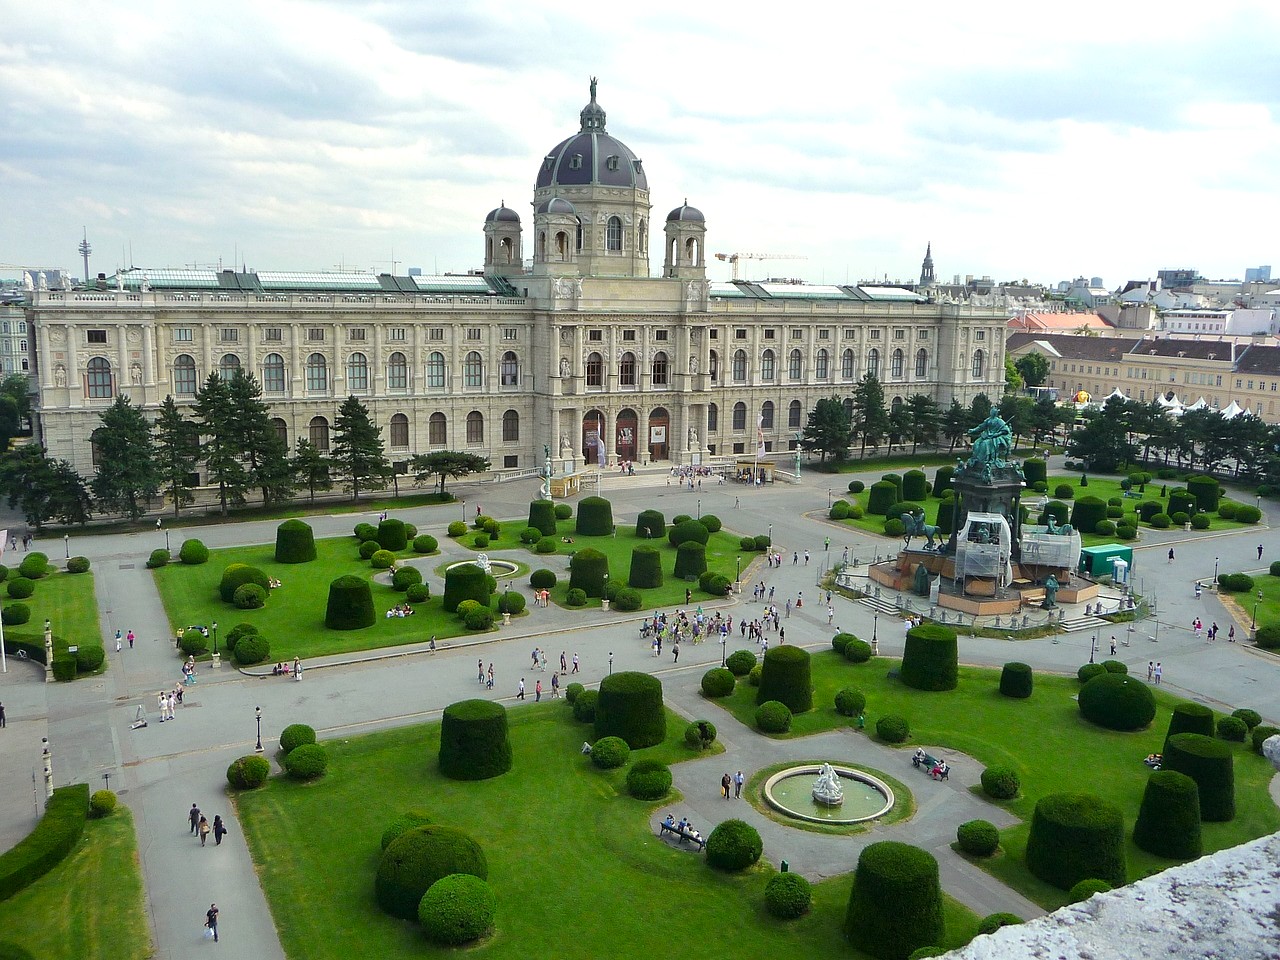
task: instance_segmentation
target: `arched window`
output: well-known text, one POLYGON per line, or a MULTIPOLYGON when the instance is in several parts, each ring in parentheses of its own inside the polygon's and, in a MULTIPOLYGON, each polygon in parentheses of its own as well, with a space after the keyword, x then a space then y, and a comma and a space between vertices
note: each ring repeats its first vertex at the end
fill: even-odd
POLYGON ((404 449, 409 447, 409 424, 408 417, 403 414, 396 414, 391 417, 389 427, 389 438, 391 447, 404 449))
POLYGON ((927 376, 928 360, 928 355, 926 350, 922 348, 917 351, 915 358, 915 376, 918 378, 923 378, 927 376))
POLYGON ((796 429, 801 427, 802 407, 800 400, 794 400, 789 403, 788 420, 788 427, 796 429))
POLYGON ((568 236, 562 231, 555 233, 554 241, 558 262, 567 262, 568 258, 568 236))
POLYGON ((89 359, 87 366, 87 387, 89 399, 110 399, 113 395, 113 389, 111 369, 109 362, 100 356, 89 359))
POLYGON ((179 396, 191 396, 195 394, 197 389, 197 377, 194 359, 189 355, 182 354, 176 357, 174 363, 174 393, 179 396))
POLYGON ((477 351, 470 351, 464 359, 464 387, 471 388, 480 388, 483 384, 483 368, 481 356, 477 351))
POLYGON ((514 252, 513 244, 511 238, 503 238, 500 243, 501 262, 507 264, 512 263, 514 252))
POLYGON ((636 359, 634 354, 630 352, 626 352, 622 356, 619 369, 620 385, 626 387, 636 387, 636 359))
POLYGON ((898 414, 902 408, 903 404, 903 398, 900 396, 895 396, 892 401, 891 406, 891 414, 898 414))
POLYGON ((709 433, 718 432, 718 405, 714 403, 709 403, 707 410, 707 429, 709 433))
POLYGON ((744 382, 747 378, 747 356, 745 350, 739 350, 734 353, 732 364, 732 377, 735 382, 744 382))
POLYGON ((350 391, 366 391, 368 387, 368 362, 365 354, 357 352, 349 355, 347 363, 347 386, 350 391))
POLYGON ((586 384, 588 388, 603 388, 603 363, 601 354, 594 352, 588 356, 586 366, 586 384))
POLYGON ((444 355, 440 352, 433 352, 428 356, 426 368, 427 388, 444 389, 446 380, 446 369, 444 355))
POLYGON ((408 388, 408 366, 405 354, 398 352, 393 352, 388 359, 387 372, 387 387, 391 390, 403 390, 408 388))
POLYGON ((227 354, 222 356, 219 366, 219 374, 221 378, 228 381, 234 378, 235 374, 241 369, 240 359, 233 354, 227 354))
POLYGON ((891 356, 891 375, 893 379, 902 379, 904 372, 904 355, 902 349, 895 349, 891 356))
POLYGON ((503 414, 502 421, 502 438, 504 442, 513 442, 519 440, 519 415, 517 411, 513 409, 509 409, 503 414))
POLYGON ((467 415, 466 422, 466 442, 469 444, 480 444, 484 442, 484 422, 483 415, 478 411, 472 411, 467 415))
POLYGON ((734 404, 732 415, 732 429, 736 431, 744 430, 746 426, 746 404, 740 401, 734 404))
POLYGON ((328 452, 330 448, 329 424, 326 418, 317 415, 309 423, 309 439, 312 445, 322 452, 328 452))
POLYGON ((982 379, 984 375, 985 365, 985 356, 983 350, 979 349, 974 351, 972 362, 972 375, 973 379, 978 380, 982 379))
POLYGON ((872 348, 868 351, 867 358, 867 374, 878 379, 880 371, 880 356, 877 348, 872 348))
POLYGON ((668 355, 664 352, 658 352, 654 357, 651 369, 651 382, 653 386, 668 386, 669 370, 668 355))
POLYGON ((800 349, 794 349, 790 352, 788 361, 789 367, 789 378, 794 381, 800 380, 803 375, 803 359, 800 349))
MULTIPOLYGON (((313 353, 307 357, 305 369, 305 384, 308 392, 322 392, 327 390, 327 366, 325 357, 318 353, 313 353)), ((327 436, 327 422, 326 424, 326 438, 327 436)))
POLYGON ((289 442, 288 431, 288 426, 285 420, 278 418, 272 418, 271 423, 277 438, 283 447, 287 450, 289 442))
POLYGON ((709 374, 712 382, 716 382, 718 378, 718 353, 714 350, 709 351, 709 374))
POLYGON ((428 443, 432 446, 445 446, 447 442, 447 425, 445 415, 441 412, 436 412, 430 416, 428 424, 428 443))
POLYGON ((286 371, 283 355, 272 353, 264 357, 263 368, 263 387, 265 393, 284 393, 286 388, 286 371))
POLYGON ((824 380, 829 377, 829 353, 825 348, 819 350, 816 356, 815 373, 817 379, 824 380))
POLYGON ((642 218, 639 221, 637 233, 639 253, 643 255, 648 253, 648 242, 647 221, 642 218))
POLYGON ((607 220, 606 237, 606 249, 611 252, 620 252, 622 249, 622 222, 620 218, 616 216, 612 216, 607 220))
POLYGON ((774 425, 774 415, 775 407, 773 401, 766 401, 762 404, 760 416, 761 421, 760 425, 761 429, 772 429, 774 425))
POLYGON ((507 351, 502 356, 500 362, 500 385, 506 387, 514 387, 519 385, 519 363, 515 352, 507 351))
POLYGON ((851 420, 853 415, 854 405, 852 398, 845 398, 842 405, 847 419, 851 420))
POLYGON ((841 378, 847 380, 852 380, 855 376, 855 363, 853 349, 847 349, 843 351, 841 359, 841 378))

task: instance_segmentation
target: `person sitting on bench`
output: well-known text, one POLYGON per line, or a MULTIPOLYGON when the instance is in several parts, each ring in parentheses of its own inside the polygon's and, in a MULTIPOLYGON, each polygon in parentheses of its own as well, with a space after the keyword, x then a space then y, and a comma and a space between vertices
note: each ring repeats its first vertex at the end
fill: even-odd
POLYGON ((926 760, 926 754, 922 747, 918 747, 912 759, 913 766, 918 767, 926 760))
POLYGON ((941 761, 930 770, 930 777, 936 779, 945 780, 949 778, 949 766, 945 761, 941 761))
POLYGON ((668 813, 663 823, 663 826, 669 829, 673 829, 676 827, 676 823, 672 814, 668 813))

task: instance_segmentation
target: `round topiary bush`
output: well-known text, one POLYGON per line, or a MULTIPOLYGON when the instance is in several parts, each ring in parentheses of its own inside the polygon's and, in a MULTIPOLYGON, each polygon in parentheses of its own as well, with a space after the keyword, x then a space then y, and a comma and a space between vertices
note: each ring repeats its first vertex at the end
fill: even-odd
POLYGON ((200 539, 185 539, 180 548, 178 558, 181 563, 189 565, 201 565, 209 560, 209 550, 200 539))
POLYGON ((1280 727, 1265 724, 1261 724, 1251 729, 1249 735, 1251 746, 1255 753, 1261 754, 1263 750, 1263 745, 1267 739, 1275 735, 1280 734, 1280 727))
POLYGON ((844 931, 851 944, 857 949, 882 960, 902 960, 921 947, 937 944, 944 934, 943 904, 936 858, 924 850, 894 841, 882 841, 868 845, 860 854, 845 918, 844 931))
POLYGON ((718 597, 725 597, 730 593, 731 581, 726 577, 708 570, 698 577, 700 589, 711 596, 718 597))
POLYGON ((1247 708, 1240 708, 1233 711, 1231 716, 1240 720, 1245 724, 1247 730, 1251 730, 1261 724, 1262 720, 1261 716, 1257 711, 1247 708))
POLYGON ((388 569, 395 564, 396 556, 393 552, 385 549, 379 549, 374 552, 370 558, 370 565, 373 569, 380 570, 388 569))
POLYGON ((1080 881, 1071 888, 1068 895, 1072 902, 1083 902, 1100 893, 1105 893, 1115 888, 1105 881, 1094 878, 1088 878, 1080 881))
POLYGON ((1068 484, 1060 484, 1054 487, 1054 497, 1063 501, 1072 499, 1074 496, 1074 488, 1068 484))
POLYGON ((610 501, 601 497, 590 496, 583 499, 579 504, 576 525, 576 532, 583 536, 609 536, 613 531, 613 521, 610 501))
POLYGON ((549 590, 555 587, 557 582, 557 575, 552 571, 544 568, 533 571, 530 576, 530 586, 536 590, 549 590))
POLYGON ((758 688, 760 683, 760 679, 762 671, 762 667, 758 662, 748 674, 747 677, 748 683, 752 686, 758 688))
POLYGON ((406 549, 409 539, 406 524, 401 520, 394 518, 388 518, 380 521, 377 530, 377 541, 383 549, 394 552, 399 552, 406 549))
POLYGON ((88 558, 82 556, 78 556, 67 559, 66 566, 67 572, 71 574, 81 574, 87 572, 90 568, 90 562, 88 558))
MULTIPOLYGON (((606 736, 597 739, 593 746, 590 756, 593 764, 597 767, 603 769, 616 769, 622 767, 628 762, 630 754, 630 748, 624 739, 616 736, 606 736)), ((599 701, 597 701, 597 722, 599 718, 599 701)))
POLYGON ((1033 675, 1031 667, 1027 664, 1019 662, 1010 662, 1005 664, 1002 670, 999 687, 1000 693, 1007 697, 1024 699, 1031 696, 1033 689, 1033 675))
POLYGON ((412 604, 427 602, 430 598, 430 587, 423 583, 412 583, 406 590, 406 600, 412 604))
POLYGON ((516 615, 524 611, 526 607, 527 601, 523 594, 515 591, 506 591, 499 596, 498 605, 498 609, 500 613, 516 615))
POLYGON ((152 551, 146 563, 147 569, 154 569, 167 566, 171 559, 169 550, 162 548, 152 551))
POLYGON ((444 946, 459 946, 477 940, 493 927, 497 899, 487 882, 469 874, 453 874, 440 879, 430 886, 420 901, 417 914, 426 938, 432 942, 444 946))
POLYGON ((511 770, 513 755, 508 736, 507 710, 501 704, 486 700, 470 699, 452 704, 445 708, 442 718, 438 762, 441 773, 454 780, 469 781, 489 779, 511 770))
POLYGON ((409 566, 398 567, 392 577, 392 588, 401 592, 407 591, 409 587, 422 582, 422 574, 419 569, 409 566))
POLYGON ((640 609, 643 604, 643 595, 635 588, 625 587, 617 590, 612 602, 614 609, 625 612, 632 612, 640 609))
POLYGON ((1162 511, 1151 516, 1149 522, 1152 527, 1158 529, 1166 529, 1170 527, 1172 522, 1170 516, 1162 511))
POLYGON ((1126 664, 1121 661, 1109 659, 1101 662, 1105 672, 1119 674, 1128 674, 1128 668, 1126 664))
POLYGON ((1280 648, 1280 624, 1272 623, 1257 627, 1255 634, 1255 642, 1257 646, 1263 649, 1273 649, 1280 648))
POLYGON ((580 694, 584 692, 585 688, 581 683, 573 682, 566 685, 564 689, 564 699, 567 704, 572 705, 580 694))
POLYGON ((1150 724, 1155 715, 1155 701, 1149 687, 1135 678, 1122 674, 1106 672, 1086 682, 1079 692, 1078 703, 1081 715, 1091 722, 1109 729, 1127 731, 1142 729, 1150 724))
POLYGON ((1026 864, 1034 875, 1059 889, 1068 890, 1084 879, 1102 879, 1114 885, 1122 885, 1127 880, 1122 812, 1114 804, 1091 794, 1064 794, 1045 796, 1036 804, 1026 846, 1026 864))
POLYGON ((763 703, 758 706, 755 713, 755 724, 758 729, 766 733, 785 733, 789 731, 793 717, 792 711, 782 702, 775 700, 771 700, 763 703))
POLYGON ((842 499, 834 502, 831 507, 829 513, 829 518, 838 521, 848 519, 850 515, 851 503, 842 499))
POLYGON ((905 526, 901 520, 895 517, 891 519, 886 520, 884 524, 884 533, 888 536, 895 537, 904 535, 905 530, 905 526))
POLYGON ((283 766, 288 776, 293 779, 307 781, 317 779, 325 774, 327 767, 327 753, 322 745, 313 743, 299 746, 285 755, 283 766))
POLYGON ((1198 530, 1205 530, 1209 528, 1211 521, 1208 514, 1196 514, 1190 518, 1190 522, 1193 529, 1198 530))
POLYGON ((376 620, 370 584, 366 578, 347 574, 332 581, 329 588, 325 620, 327 628, 338 630, 352 630, 372 626, 376 620))
POLYGON ((709 540, 709 531, 699 520, 689 519, 675 525, 667 532, 667 538, 670 545, 677 548, 687 542, 705 545, 709 540))
POLYGON ((736 679, 733 673, 726 668, 712 668, 705 673, 701 681, 701 688, 704 695, 710 698, 719 698, 731 695, 736 685, 736 679))
POLYGON ((555 505, 554 511, 556 519, 561 521, 570 519, 573 514, 572 507, 568 504, 563 503, 555 505))
POLYGON ((726 666, 736 677, 742 677, 748 674, 756 664, 756 656, 752 651, 743 649, 736 651, 727 657, 726 666))
POLYGON ((110 816, 116 808, 118 802, 117 795, 112 791, 104 789, 94 792, 90 797, 90 812, 92 817, 100 819, 110 816))
POLYGON ((8 594, 12 599, 27 599, 33 595, 35 588, 35 582, 29 578, 22 576, 16 576, 8 579, 5 583, 8 594))
POLYGON ((578 588, 571 588, 566 591, 565 601, 566 605, 572 607, 580 607, 585 605, 587 601, 587 595, 584 589, 578 588))
POLYGON ((258 609, 264 607, 268 596, 267 591, 256 583, 244 584, 237 588, 233 596, 233 605, 240 609, 258 609))
POLYGON ((978 926, 978 935, 991 934, 1002 927, 1021 924, 1023 920, 1015 914, 1004 912, 998 912, 987 916, 981 920, 978 926))
POLYGON ((258 627, 254 624, 244 622, 234 625, 225 635, 224 640, 225 647, 228 651, 232 651, 241 638, 249 634, 257 634, 260 632, 258 627))
POLYGON ((7 626, 19 626, 29 622, 31 615, 31 609, 26 603, 15 602, 7 605, 0 612, 0 622, 7 626))
POLYGON ((91 673, 101 667, 105 660, 105 650, 101 644, 91 642, 78 644, 78 649, 73 656, 78 673, 91 673))
POLYGON ((409 811, 398 816, 384 829, 380 841, 380 850, 385 851, 390 844, 408 831, 432 823, 431 817, 422 811, 409 811))
POLYGON ((762 839, 755 828, 739 819, 728 819, 716 826, 707 839, 705 849, 707 862, 710 866, 727 871, 737 871, 745 869, 758 861, 763 849, 762 839))
POLYGON ((355 536, 358 542, 376 541, 377 535, 377 528, 372 524, 365 522, 361 522, 356 524, 353 530, 355 536))
POLYGON ((1053 517, 1055 524, 1062 525, 1067 522, 1069 514, 1069 509, 1065 503, 1057 500, 1047 502, 1037 521, 1041 524, 1046 524, 1049 517, 1053 517))
POLYGON ((443 878, 455 874, 467 874, 485 880, 488 872, 487 860, 481 847, 471 836, 457 828, 434 824, 428 824, 407 831, 391 843, 384 852, 376 874, 375 895, 380 907, 389 914, 404 919, 418 918, 418 906, 431 886, 443 878))
POLYGON ((957 829, 957 843, 962 851, 972 856, 987 857, 995 853, 999 845, 999 832, 995 825, 985 820, 978 819, 961 823, 957 829))
POLYGON ((1081 666, 1077 672, 1077 678, 1082 684, 1086 683, 1095 677, 1107 673, 1106 669, 1101 663, 1088 663, 1081 666))
POLYGON ((1147 783, 1134 829, 1133 839, 1136 845, 1147 852, 1172 859, 1196 859, 1202 854, 1201 814, 1197 784, 1190 777, 1177 771, 1162 769, 1151 774, 1147 783))
POLYGON ((315 730, 309 725, 298 723, 287 726, 282 732, 278 741, 281 752, 288 754, 298 747, 309 744, 313 744, 317 742, 315 730))
POLYGON ((984 793, 991 798, 999 800, 1006 800, 1015 798, 1018 794, 1020 789, 1020 779, 1017 773, 1012 768, 1001 766, 992 766, 984 769, 981 775, 981 783, 984 793))
POLYGON ((231 788, 239 790, 257 788, 265 783, 270 774, 270 763, 264 756, 257 754, 251 754, 241 757, 231 763, 226 771, 226 778, 231 788))
POLYGON ((455 538, 463 536, 467 531, 467 524, 463 521, 453 521, 448 524, 446 531, 448 536, 455 538))
POLYGON ((684 734, 684 740, 687 746, 693 749, 700 750, 708 749, 715 740, 718 733, 714 724, 706 720, 696 720, 687 725, 684 734))
POLYGON ((1165 738, 1166 744, 1169 737, 1182 733, 1194 733, 1209 737, 1213 737, 1215 716, 1213 710, 1203 704, 1187 701, 1174 704, 1165 738))
POLYGON ((572 706, 574 718, 579 722, 594 724, 595 714, 598 698, 598 691, 583 689, 572 702, 572 706))
POLYGON ((185 629, 178 640, 178 646, 184 655, 199 657, 209 650, 209 640, 200 630, 185 629))
POLYGON ((443 609, 447 612, 457 612, 459 604, 466 600, 473 600, 485 608, 489 605, 491 597, 487 578, 483 569, 474 563, 465 563, 447 568, 445 575, 444 593, 442 601, 443 609))
POLYGON ((1131 541, 1137 538, 1137 528, 1130 524, 1119 524, 1116 528, 1115 534, 1118 539, 1122 541, 1131 541))
POLYGON ((270 591, 269 580, 263 571, 255 567, 238 563, 233 563, 224 568, 219 585, 219 593, 224 603, 233 603, 236 589, 247 583, 254 583, 262 587, 264 591, 270 591))
POLYGON ((1168 738, 1164 747, 1162 769, 1183 773, 1194 781, 1198 788, 1201 819, 1207 822, 1226 822, 1235 818, 1234 775, 1232 751, 1226 743, 1196 733, 1181 733, 1168 738))
POLYGON ((774 917, 784 920, 795 919, 807 913, 811 907, 812 893, 810 882, 798 874, 788 872, 776 874, 770 878, 765 887, 765 905, 768 912, 774 917))
POLYGON ((876 722, 876 733, 879 739, 887 743, 895 744, 905 742, 909 737, 909 725, 906 719, 900 716, 890 714, 878 718, 876 722))
POLYGON ((868 662, 871 658, 872 654, 872 649, 869 643, 858 639, 850 640, 845 646, 844 651, 845 659, 851 662, 860 664, 868 662))
POLYGON ((236 643, 233 652, 233 658, 238 665, 246 666, 258 664, 267 660, 270 652, 269 641, 265 638, 258 634, 246 634, 236 643))
POLYGON ((693 579, 698 577, 707 570, 707 565, 704 545, 695 541, 687 541, 680 544, 677 549, 674 567, 674 576, 678 579, 693 579))
POLYGON ((492 628, 495 622, 494 612, 487 607, 477 607, 468 611, 462 619, 468 630, 475 631, 488 630, 492 628))
POLYGON ((360 543, 358 549, 358 555, 363 560, 369 560, 382 549, 376 540, 368 540, 360 543))
POLYGON ((811 657, 807 650, 792 645, 782 645, 768 649, 763 658, 760 686, 756 698, 758 705, 771 701, 779 701, 786 705, 791 713, 802 713, 812 709, 811 657))
MULTIPOLYGON (((608 557, 600 551, 589 547, 577 551, 573 556, 570 563, 569 587, 580 589, 588 597, 601 598, 603 594, 606 575, 610 574, 608 557)), ((579 524, 582 520, 582 513, 580 509, 579 524)))
POLYGON ((849 493, 857 494, 861 493, 865 488, 865 484, 862 480, 851 480, 847 488, 849 493))
POLYGON ((768 535, 756 535, 753 539, 754 550, 758 552, 762 552, 770 548, 771 544, 771 537, 768 535))
POLYGON ((602 680, 599 688, 594 720, 596 737, 619 737, 633 749, 639 749, 661 743, 666 737, 666 716, 664 708, 661 681, 649 674, 635 671, 624 671, 611 674, 602 680))
POLYGON ((659 760, 651 759, 642 759, 635 762, 627 772, 626 781, 628 792, 634 797, 641 800, 652 801, 663 799, 669 793, 672 783, 672 775, 668 766, 659 760))
POLYGON ((906 643, 899 676, 904 684, 913 688, 928 691, 942 691, 955 689, 958 682, 958 655, 956 631, 946 626, 926 624, 909 630, 906 636, 906 643))
POLYGON ((837 692, 834 699, 835 710, 843 716, 854 717, 861 715, 865 709, 866 703, 866 697, 864 693, 854 688, 846 687, 837 692))
POLYGON ((482 550, 488 547, 490 543, 490 536, 486 533, 477 533, 473 539, 473 544, 476 549, 482 550))
POLYGON ((660 539, 666 535, 666 527, 665 518, 662 512, 655 510, 645 510, 638 513, 635 531, 637 538, 644 540, 660 539))
POLYGON ((285 521, 278 526, 276 534, 275 559, 278 563, 293 564, 309 562, 315 560, 317 556, 313 530, 310 525, 299 519, 291 519, 285 521))
POLYGON ((1108 519, 1105 519, 1098 522, 1093 529, 1094 533, 1101 536, 1111 537, 1115 535, 1117 527, 1115 523, 1108 519))
POLYGON ((834 651, 843 656, 847 644, 856 638, 855 634, 844 632, 839 632, 834 635, 831 640, 831 644, 834 651))

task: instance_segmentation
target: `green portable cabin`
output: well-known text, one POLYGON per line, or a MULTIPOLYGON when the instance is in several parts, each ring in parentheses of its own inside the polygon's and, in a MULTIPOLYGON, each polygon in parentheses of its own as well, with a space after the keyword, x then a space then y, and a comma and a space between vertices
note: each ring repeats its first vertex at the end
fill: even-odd
POLYGON ((1096 577, 1113 575, 1112 559, 1124 560, 1131 568, 1133 560, 1133 547, 1117 543, 1109 543, 1081 549, 1078 571, 1096 577))

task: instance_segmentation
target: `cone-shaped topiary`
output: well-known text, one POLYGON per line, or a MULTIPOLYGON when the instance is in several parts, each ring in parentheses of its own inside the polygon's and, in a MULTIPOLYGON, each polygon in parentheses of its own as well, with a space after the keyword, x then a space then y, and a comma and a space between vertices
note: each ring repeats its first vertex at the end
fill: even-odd
POLYGON ((1094 531, 1098 523, 1106 519, 1106 502, 1100 498, 1093 496, 1085 496, 1076 500, 1073 506, 1070 522, 1076 530, 1087 531, 1094 531))
POLYGON ((666 722, 661 681, 646 673, 626 671, 609 675, 601 681, 595 713, 595 730, 597 737, 615 736, 621 738, 633 749, 639 749, 661 743, 666 736, 666 722))
POLYGON ((1062 525, 1067 522, 1069 514, 1069 509, 1066 504, 1059 500, 1051 500, 1046 505, 1042 511, 1038 519, 1038 523, 1046 525, 1048 517, 1052 516, 1056 524, 1062 525))
POLYGON ((895 841, 881 841, 867 846, 860 855, 846 913, 844 931, 855 948, 881 960, 904 960, 919 948, 938 944, 945 931, 937 860, 924 850, 895 841))
POLYGON ((1225 743, 1200 734, 1184 733, 1175 735, 1166 740, 1161 769, 1184 773, 1198 785, 1201 819, 1207 822, 1226 822, 1234 819, 1235 813, 1233 757, 1231 747, 1225 743))
POLYGON ((474 600, 482 606, 487 607, 490 601, 490 593, 487 576, 482 568, 473 563, 465 563, 446 569, 444 591, 442 602, 445 612, 456 612, 459 604, 466 600, 474 600))
POLYGON ((1033 688, 1033 676, 1031 667, 1025 663, 1017 662, 1009 662, 1004 665, 1001 676, 999 688, 1002 695, 1013 698, 1027 698, 1031 696, 1033 688))
POLYGON ((955 502, 953 498, 949 498, 941 501, 938 506, 937 517, 937 525, 940 533, 944 533, 949 534, 952 529, 955 502))
POLYGON ((675 525, 668 531, 667 538, 671 546, 678 548, 683 542, 695 542, 705 545, 708 541, 710 535, 706 527, 697 520, 689 519, 675 525))
POLYGON ((1128 731, 1141 729, 1150 724, 1155 714, 1155 700, 1150 690, 1143 682, 1124 674, 1112 673, 1104 672, 1088 680, 1081 689, 1078 698, 1078 704, 1081 715, 1091 722, 1113 730, 1128 731))
POLYGON ((950 466, 942 466, 936 471, 932 489, 932 495, 936 498, 941 499, 946 490, 952 489, 952 482, 954 475, 954 467, 950 466))
POLYGON ((908 630, 900 675, 903 682, 913 688, 929 691, 942 691, 955 689, 958 682, 958 656, 956 631, 945 626, 927 624, 908 630))
POLYGON ((528 518, 528 526, 537 530, 544 536, 553 536, 557 533, 554 504, 551 500, 535 500, 530 503, 528 518))
POLYGON ((513 755, 508 736, 507 710, 502 705, 488 700, 472 699, 452 704, 445 708, 442 718, 438 759, 440 772, 454 780, 482 780, 501 775, 511 769, 513 755))
POLYGON ((773 700, 783 702, 793 714, 806 712, 812 708, 812 688, 810 654, 799 646, 783 645, 768 649, 763 659, 760 685, 757 692, 757 705, 773 700))
POLYGON ((1166 746, 1170 737, 1182 733, 1195 733, 1210 737, 1214 736, 1214 713, 1209 707, 1195 702, 1185 701, 1174 705, 1165 739, 1166 746))
POLYGON ((636 536, 641 539, 660 539, 666 535, 666 528, 664 515, 660 511, 654 510, 645 510, 638 513, 636 525, 636 536))
MULTIPOLYGON (((598 550, 589 547, 576 551, 571 560, 569 587, 583 590, 588 597, 603 597, 605 577, 610 572, 607 555, 598 550)), ((581 526, 583 512, 580 506, 579 523, 581 526)))
POLYGON ((688 540, 680 544, 677 549, 674 567, 674 576, 679 579, 697 578, 707 570, 705 551, 705 545, 692 540, 688 540))
POLYGON ((275 554, 275 560, 280 563, 292 564, 309 562, 315 560, 317 556, 313 531, 309 524, 297 519, 290 519, 280 524, 277 530, 275 554))
POLYGON ((1026 864, 1034 875, 1060 889, 1069 890, 1083 879, 1102 879, 1117 887, 1126 881, 1126 865, 1122 814, 1117 806, 1099 797, 1086 794, 1052 794, 1041 799, 1035 808, 1026 847, 1026 864))
POLYGON ((583 536, 609 536, 613 531, 613 521, 610 500, 593 496, 584 498, 579 505, 576 523, 576 532, 583 536))
POLYGON ((396 552, 404 551, 408 543, 406 527, 403 521, 395 518, 389 518, 379 521, 376 540, 383 549, 396 552))
POLYGON ((899 502, 898 491, 896 484, 882 480, 872 484, 869 490, 867 512, 868 514, 885 516, 894 503, 899 502))
POLYGON ((661 558, 657 547, 641 545, 632 549, 631 562, 628 578, 628 585, 635 588, 644 589, 658 587, 663 584, 663 573, 661 567, 661 558))
POLYGON ((351 574, 333 580, 330 585, 325 620, 327 628, 339 630, 351 630, 371 626, 375 623, 376 619, 369 581, 351 574))
POLYGON ((403 919, 417 919, 419 904, 427 890, 437 881, 452 874, 464 873, 487 880, 487 860, 481 847, 471 836, 459 829, 443 825, 429 824, 408 831, 392 842, 384 852, 377 871, 375 883, 375 896, 382 909, 393 916, 403 919))
POLYGON ((1172 859, 1194 859, 1202 855, 1201 815, 1198 788, 1194 780, 1180 772, 1164 769, 1150 774, 1134 829, 1133 840, 1138 847, 1148 852, 1172 859))

